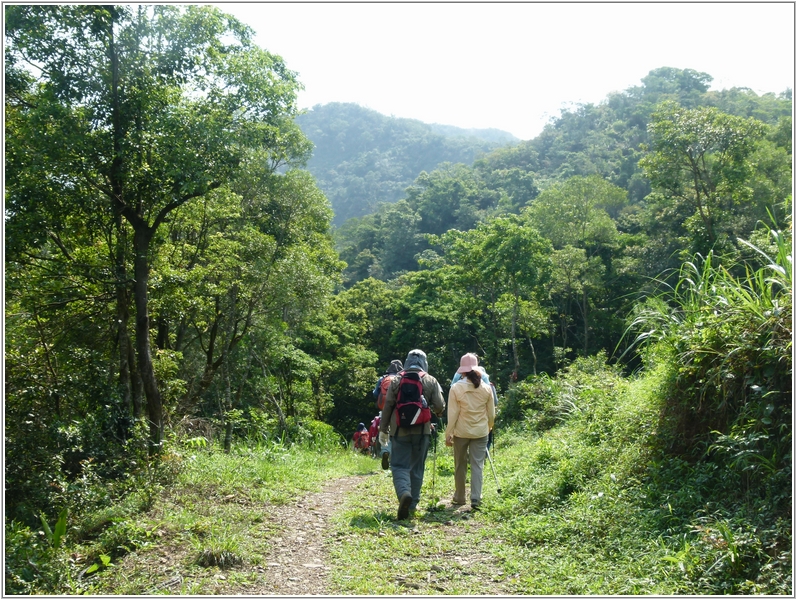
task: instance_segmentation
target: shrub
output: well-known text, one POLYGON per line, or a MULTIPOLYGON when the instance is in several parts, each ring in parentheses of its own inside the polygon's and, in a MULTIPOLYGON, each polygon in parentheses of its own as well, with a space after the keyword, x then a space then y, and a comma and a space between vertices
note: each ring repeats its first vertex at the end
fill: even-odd
POLYGON ((79 593, 73 574, 73 565, 67 549, 63 545, 54 546, 43 531, 36 531, 17 521, 6 522, 5 531, 5 592, 12 595, 23 594, 52 594, 79 593))
POLYGON ((683 265, 679 283, 670 293, 651 300, 637 314, 635 326, 645 331, 636 340, 654 339, 671 349, 678 366, 661 420, 674 451, 701 454, 709 447, 729 457, 736 467, 761 473, 787 467, 790 459, 791 385, 792 372, 791 357, 791 270, 790 242, 781 232, 769 231, 779 252, 772 258, 759 251, 756 255, 764 264, 718 265, 712 254, 683 265), (731 275, 732 270, 744 272, 742 277, 731 275))

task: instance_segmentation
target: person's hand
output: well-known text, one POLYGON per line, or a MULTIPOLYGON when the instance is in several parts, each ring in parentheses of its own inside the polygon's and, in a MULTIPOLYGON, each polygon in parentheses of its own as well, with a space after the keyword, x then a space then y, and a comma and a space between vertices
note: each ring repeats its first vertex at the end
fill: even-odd
POLYGON ((384 432, 380 432, 379 435, 379 442, 382 447, 387 446, 389 442, 389 438, 388 433, 384 432))
POLYGON ((447 434, 446 437, 445 442, 446 446, 450 447, 453 446, 453 434, 447 434))

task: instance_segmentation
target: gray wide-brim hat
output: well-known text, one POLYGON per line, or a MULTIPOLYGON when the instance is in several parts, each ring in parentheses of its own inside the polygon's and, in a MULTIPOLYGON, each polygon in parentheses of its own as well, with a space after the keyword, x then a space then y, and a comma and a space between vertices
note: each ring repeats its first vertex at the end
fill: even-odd
POLYGON ((428 372, 428 367, 426 354, 421 349, 414 349, 409 352, 405 361, 404 362, 404 369, 407 370, 413 369, 428 372))

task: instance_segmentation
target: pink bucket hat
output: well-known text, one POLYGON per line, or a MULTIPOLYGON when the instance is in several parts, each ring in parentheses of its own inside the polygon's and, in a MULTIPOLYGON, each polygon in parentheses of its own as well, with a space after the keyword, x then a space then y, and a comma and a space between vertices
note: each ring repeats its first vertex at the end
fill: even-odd
POLYGON ((478 359, 476 355, 472 353, 467 353, 461 357, 460 366, 457 372, 461 374, 469 372, 475 369, 478 365, 478 359))

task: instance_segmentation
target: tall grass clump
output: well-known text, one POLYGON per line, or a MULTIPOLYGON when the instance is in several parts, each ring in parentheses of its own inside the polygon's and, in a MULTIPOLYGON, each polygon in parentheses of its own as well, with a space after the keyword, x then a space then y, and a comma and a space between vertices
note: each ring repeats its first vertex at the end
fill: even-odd
POLYGON ((648 366, 655 363, 666 372, 659 418, 656 458, 648 465, 647 492, 651 518, 660 532, 664 558, 678 567, 683 577, 678 592, 705 593, 791 593, 792 419, 791 394, 792 366, 792 262, 790 236, 770 229, 768 249, 745 242, 752 259, 722 264, 711 254, 683 265, 677 286, 647 302, 637 314, 634 325, 643 331, 636 340, 650 342, 643 352, 648 366))
POLYGON ((633 325, 646 331, 636 339, 655 339, 671 356, 674 368, 671 386, 662 417, 671 451, 695 456, 707 453, 724 456, 728 465, 746 474, 745 482, 748 486, 791 469, 791 438, 792 264, 790 237, 779 231, 770 231, 775 251, 774 257, 746 242, 759 259, 758 263, 719 265, 711 254, 683 265, 678 284, 669 292, 649 301, 639 313, 633 325))

